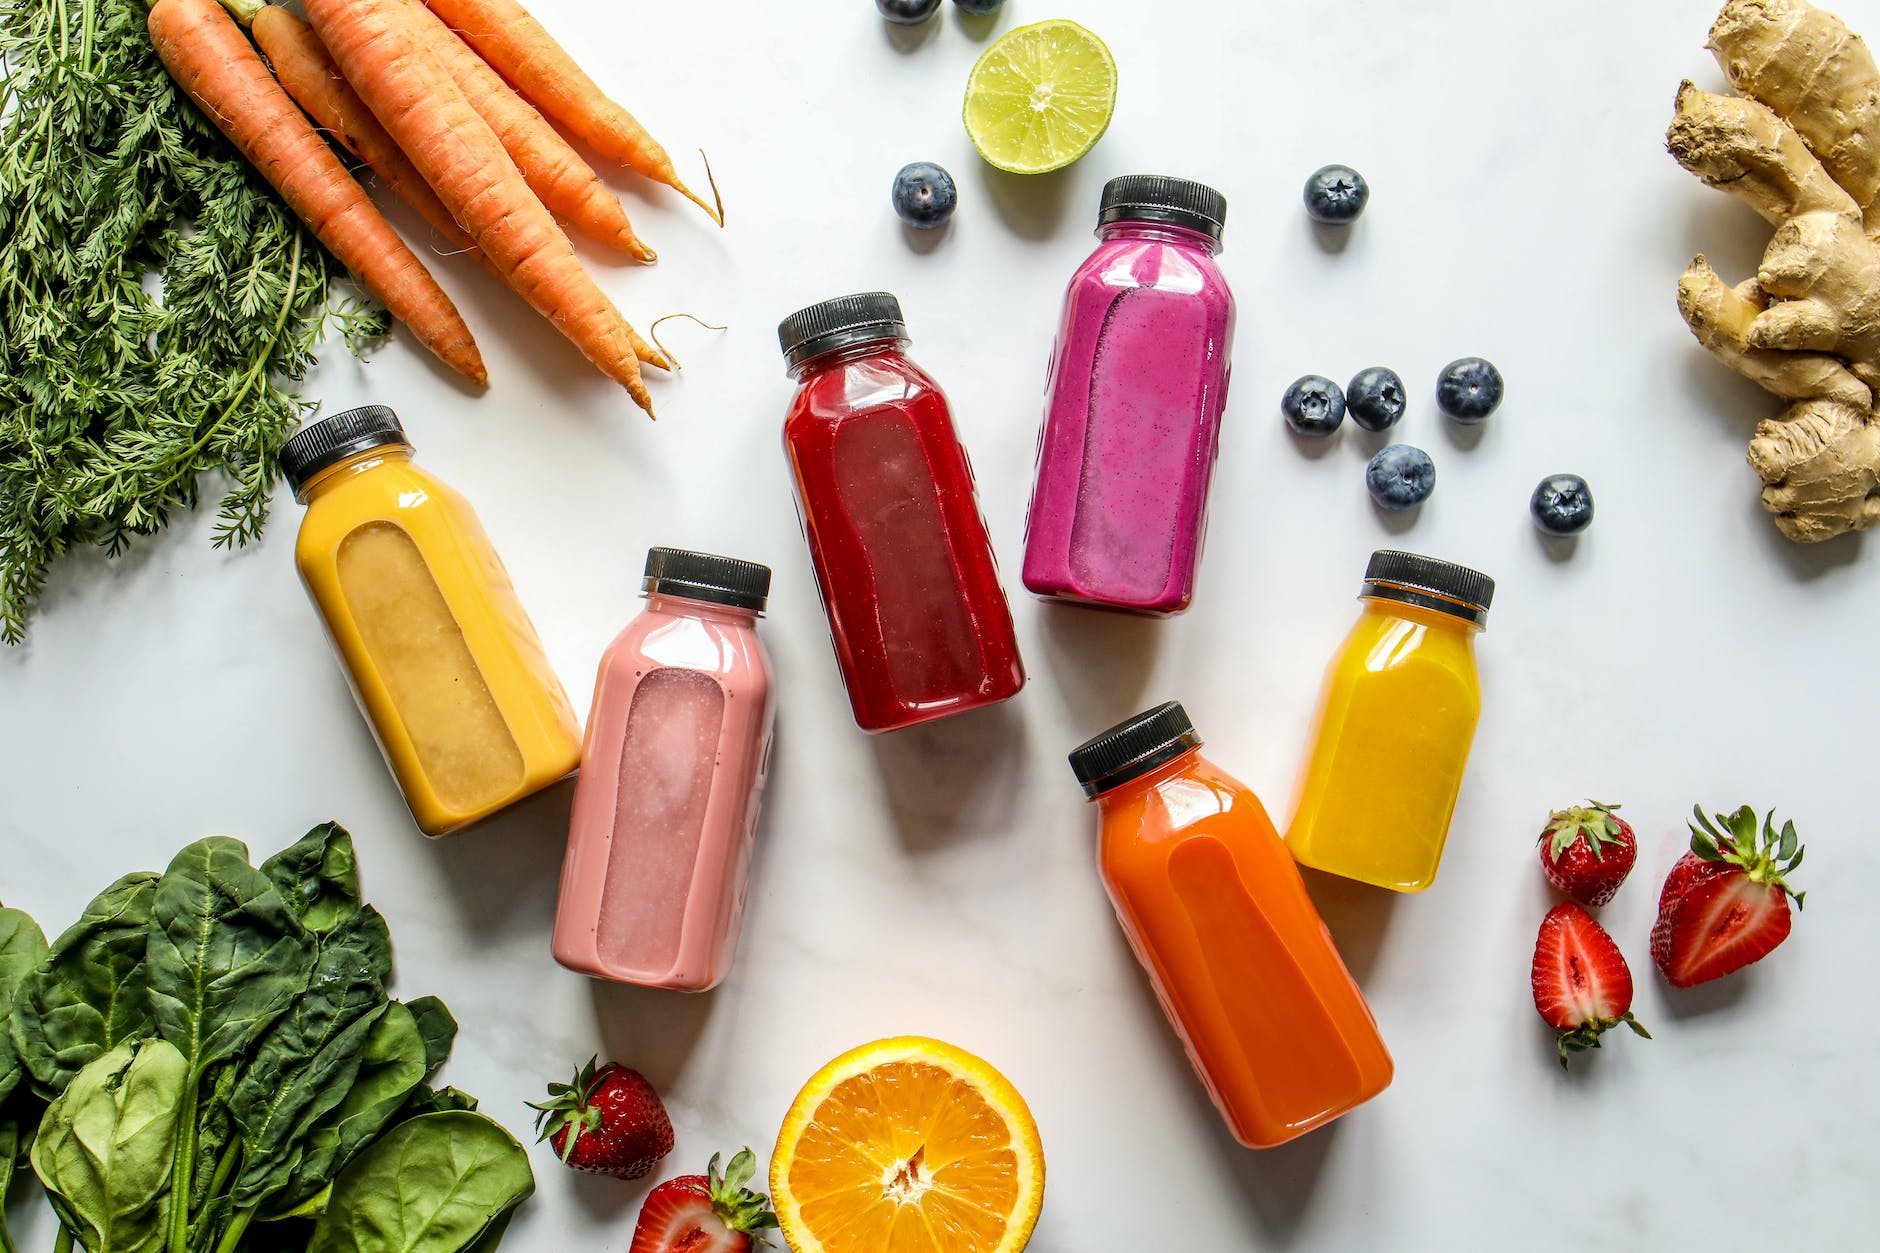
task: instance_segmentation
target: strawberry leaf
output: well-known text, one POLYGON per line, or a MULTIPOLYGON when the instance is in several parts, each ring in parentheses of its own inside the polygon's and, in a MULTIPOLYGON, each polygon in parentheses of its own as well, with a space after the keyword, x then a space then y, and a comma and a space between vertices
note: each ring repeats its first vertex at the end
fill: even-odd
POLYGON ((1787 821, 1781 831, 1777 856, 1782 860, 1786 862, 1797 856, 1798 836, 1792 821, 1787 821))

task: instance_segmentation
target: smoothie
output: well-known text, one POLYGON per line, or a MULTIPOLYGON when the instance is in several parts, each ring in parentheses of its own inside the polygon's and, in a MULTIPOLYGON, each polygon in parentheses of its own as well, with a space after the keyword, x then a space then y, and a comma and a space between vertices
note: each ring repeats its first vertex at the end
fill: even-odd
POLYGON ((422 832, 433 837, 454 832, 564 778, 579 762, 580 734, 575 715, 494 548, 465 499, 412 462, 412 451, 395 413, 381 406, 369 406, 314 422, 292 437, 282 454, 282 469, 306 510, 296 544, 296 564, 377 741, 422 832))
POLYGON ((1047 598, 1153 614, 1177 613, 1190 605, 1205 526, 1206 507, 1228 381, 1234 314, 1233 298, 1215 261, 1226 202, 1209 188, 1182 180, 1138 176, 1114 180, 1105 190, 1098 248, 1073 277, 1067 294, 1052 364, 1027 534, 1023 579, 1030 590, 1047 598))
POLYGON ((601 661, 573 809, 553 942, 554 957, 565 966, 603 979, 694 992, 715 986, 730 969, 742 920, 757 818, 767 775, 774 711, 769 663, 755 625, 767 599, 771 571, 755 563, 676 549, 653 549, 645 566, 646 607, 609 646, 601 661))

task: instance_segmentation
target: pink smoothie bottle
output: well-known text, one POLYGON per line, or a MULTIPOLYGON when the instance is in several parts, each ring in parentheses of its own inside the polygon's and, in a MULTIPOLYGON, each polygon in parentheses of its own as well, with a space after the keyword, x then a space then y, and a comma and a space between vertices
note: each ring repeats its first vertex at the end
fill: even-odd
POLYGON ((1035 486, 1028 517, 1023 583, 1043 598, 1154 615, 1179 614, 1192 600, 1229 373, 1236 306, 1216 262, 1226 209, 1225 197, 1207 186, 1178 178, 1140 175, 1112 179, 1103 190, 1099 220, 1100 244, 1070 282, 1050 370, 1047 411, 1040 439, 1035 486))
POLYGON ((745 904, 748 871, 772 738, 774 711, 770 666, 755 625, 766 604, 772 571, 760 564, 683 550, 654 547, 647 556, 644 586, 647 606, 610 645, 602 657, 582 754, 552 945, 555 958, 570 969, 619 982, 690 991, 708 990, 722 980, 731 964, 745 904))

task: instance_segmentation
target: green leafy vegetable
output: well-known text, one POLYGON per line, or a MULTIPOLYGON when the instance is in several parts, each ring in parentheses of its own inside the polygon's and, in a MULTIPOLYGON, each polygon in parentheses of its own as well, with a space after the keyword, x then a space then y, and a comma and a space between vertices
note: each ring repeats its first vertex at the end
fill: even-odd
POLYGON ((300 379, 330 325, 357 347, 388 329, 386 317, 349 302, 328 305, 328 285, 340 269, 271 190, 172 82, 150 46, 144 0, 0 0, 0 295, 0 639, 18 643, 52 560, 73 547, 97 543, 116 555, 135 537, 161 530, 174 510, 196 505, 199 475, 218 470, 231 480, 220 506, 216 544, 240 545, 257 536, 265 520, 280 447, 308 406, 279 382, 300 379))
POLYGON ((307 929, 321 935, 334 930, 361 906, 361 896, 354 848, 349 832, 331 822, 313 828, 305 837, 263 862, 260 868, 307 929))
POLYGON ((227 837, 210 837, 186 847, 172 862, 155 889, 149 935, 147 975, 157 1031, 183 1053, 195 1075, 245 1049, 307 984, 314 951, 305 928, 286 906, 271 882, 248 863, 245 846, 227 837))
POLYGON ((163 1246, 171 1164, 179 1132, 178 1119, 189 1067, 181 1052, 163 1040, 120 1044, 84 1067, 48 1109, 32 1151, 32 1163, 65 1227, 92 1253, 156 1253, 163 1246))
MULTIPOLYGON (((18 989, 24 980, 50 953, 42 931, 31 917, 16 909, 0 907, 0 1027, 13 1021, 18 989)), ((0 1107, 19 1084, 23 1070, 8 1030, 0 1029, 0 1107)), ((5 1183, 0 1180, 0 1204, 4 1203, 5 1183)))
POLYGON ((121 1042, 149 1034, 154 1027, 144 975, 150 910, 158 875, 140 871, 120 878, 89 904, 78 922, 54 940, 48 957, 21 982, 9 1030, 20 1061, 45 1097, 58 1095, 83 1066, 121 1042))
POLYGON ((449 1056, 459 1026, 442 1001, 434 996, 427 996, 408 1002, 407 1007, 412 1013, 424 1046, 425 1058, 425 1079, 430 1078, 449 1056))
POLYGON ((319 959, 304 991, 259 1041, 230 1094, 229 1107, 241 1134, 242 1169, 234 1184, 233 1201, 238 1207, 253 1208, 288 1186, 300 1161, 300 1142, 310 1124, 337 1106, 356 1082, 365 1043, 385 1004, 383 982, 390 974, 390 937, 378 912, 368 907, 356 910, 321 942, 319 959))
POLYGON ((314 1231, 307 1253, 458 1253, 472 1245, 534 1191, 534 1182, 526 1151, 508 1133, 487 1118, 459 1111, 425 1115, 402 1123, 355 1160, 335 1182, 333 1194, 314 1231))
MULTIPOLYGON (((63 1225, 57 1253, 69 1253, 73 1237, 90 1253, 309 1253, 310 1240, 380 1246, 390 1226, 350 1232, 363 1213, 383 1220, 385 1200, 367 1198, 395 1146, 397 1194, 418 1253, 491 1253, 511 1209, 533 1186, 526 1155, 458 1090, 428 1086, 455 1041, 457 1022, 437 998, 389 999, 393 955, 385 920, 361 899, 351 839, 328 823, 256 868, 236 840, 209 838, 182 849, 164 875, 127 875, 92 902, 82 919, 48 947, 36 925, 19 911, 0 909, 0 1009, 11 1019, 7 1048, 31 1079, 0 1100, 0 1196, 33 1132, 30 1161, 63 1225), (39 1092, 56 1098, 40 1118, 39 1092)), ((15 1252, 0 1214, 0 1253, 15 1252)))

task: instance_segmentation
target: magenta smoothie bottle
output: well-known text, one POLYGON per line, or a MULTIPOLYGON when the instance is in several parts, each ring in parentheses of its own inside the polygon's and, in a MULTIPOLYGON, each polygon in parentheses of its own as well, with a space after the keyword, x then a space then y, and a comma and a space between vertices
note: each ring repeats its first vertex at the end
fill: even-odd
POLYGON ((1138 175, 1112 179, 1103 190, 1099 220, 1100 244, 1070 282, 1050 370, 1047 411, 1039 443, 1036 481, 1028 517, 1023 582, 1033 593, 1049 599, 1156 615, 1183 612, 1191 603, 1227 386, 1235 313, 1234 300, 1216 264, 1226 207, 1225 197, 1203 184, 1170 177, 1138 175))
POLYGON ((756 563, 676 549, 653 548, 644 567, 646 607, 603 653, 581 759, 552 946, 555 959, 573 970, 620 982, 690 991, 712 988, 728 973, 740 928, 761 793, 765 784, 774 715, 770 667, 755 625, 766 604, 771 571, 756 563))

